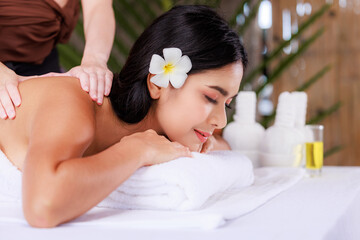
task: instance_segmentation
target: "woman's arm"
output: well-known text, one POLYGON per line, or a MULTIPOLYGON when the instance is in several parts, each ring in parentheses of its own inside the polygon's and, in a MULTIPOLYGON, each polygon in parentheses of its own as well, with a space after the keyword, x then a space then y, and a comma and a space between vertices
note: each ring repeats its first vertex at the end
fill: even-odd
POLYGON ((83 214, 101 201, 141 166, 168 161, 181 156, 188 156, 189 152, 186 148, 170 142, 166 139, 157 135, 154 131, 148 131, 125 137, 120 141, 104 151, 89 157, 81 157, 93 140, 95 128, 93 104, 87 94, 76 87, 68 89, 60 89, 55 93, 51 93, 53 98, 42 101, 38 108, 42 111, 34 111, 34 115, 29 122, 29 146, 23 170, 23 206, 25 216, 30 225, 37 227, 52 227, 75 218, 83 214), (74 88, 82 94, 71 94, 74 88), (66 92, 65 96, 62 92, 66 92))

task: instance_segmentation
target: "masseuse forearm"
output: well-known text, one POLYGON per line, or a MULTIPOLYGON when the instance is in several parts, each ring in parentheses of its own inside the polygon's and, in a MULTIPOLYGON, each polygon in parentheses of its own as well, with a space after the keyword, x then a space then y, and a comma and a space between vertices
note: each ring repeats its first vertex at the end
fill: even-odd
POLYGON ((91 62, 95 61, 103 64, 107 63, 111 50, 113 43, 115 32, 115 23, 111 0, 88 0, 83 2, 84 24, 84 29, 86 41, 82 63, 87 62, 91 62))
POLYGON ((126 146, 120 146, 117 144, 98 154, 84 158, 78 158, 66 160, 61 162, 51 176, 43 176, 43 179, 48 179, 45 183, 41 179, 41 174, 32 184, 36 186, 25 186, 28 192, 24 191, 24 209, 25 215, 29 223, 36 227, 53 227, 63 222, 68 221, 83 214, 102 200, 139 168, 143 165, 138 159, 134 159, 124 150, 126 146))

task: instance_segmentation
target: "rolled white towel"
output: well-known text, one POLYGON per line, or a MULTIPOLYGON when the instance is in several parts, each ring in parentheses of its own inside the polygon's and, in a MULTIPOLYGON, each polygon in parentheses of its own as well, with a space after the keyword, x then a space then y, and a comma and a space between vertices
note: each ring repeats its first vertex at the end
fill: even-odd
POLYGON ((140 168, 126 181, 97 206, 114 208, 129 209, 193 210, 200 208, 211 196, 217 193, 222 192, 230 188, 237 188, 237 189, 251 185, 254 180, 253 168, 250 160, 240 153, 235 151, 215 151, 208 154, 193 153, 193 158, 179 158, 172 161, 161 164, 140 168))

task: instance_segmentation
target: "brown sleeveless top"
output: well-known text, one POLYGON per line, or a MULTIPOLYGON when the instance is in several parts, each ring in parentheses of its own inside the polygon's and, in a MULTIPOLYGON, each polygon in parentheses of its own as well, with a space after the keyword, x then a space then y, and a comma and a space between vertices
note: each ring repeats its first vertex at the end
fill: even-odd
POLYGON ((57 43, 64 43, 68 41, 73 30, 77 22, 79 13, 79 0, 69 0, 62 9, 57 3, 52 0, 0 0, 0 61, 4 62, 8 61, 23 62, 27 62, 39 64, 43 62, 44 58, 50 53, 57 43))

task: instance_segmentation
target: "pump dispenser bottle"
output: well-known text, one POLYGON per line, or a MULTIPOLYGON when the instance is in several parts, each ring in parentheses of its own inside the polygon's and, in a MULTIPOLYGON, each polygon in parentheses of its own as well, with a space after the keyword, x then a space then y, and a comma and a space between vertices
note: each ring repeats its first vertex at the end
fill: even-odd
POLYGON ((288 92, 284 92, 280 94, 277 107, 275 121, 274 125, 268 128, 265 132, 261 145, 260 161, 262 166, 296 166, 299 161, 299 156, 301 159, 301 147, 304 142, 304 134, 298 129, 295 126, 297 110, 296 103, 296 96, 291 94, 288 92))
POLYGON ((242 153, 248 157, 252 162, 254 167, 259 167, 259 151, 260 143, 264 133, 264 127, 255 121, 256 115, 256 96, 255 92, 249 91, 240 91, 236 99, 236 109, 233 122, 229 123, 223 132, 223 137, 229 144, 232 150, 236 150, 242 153))

